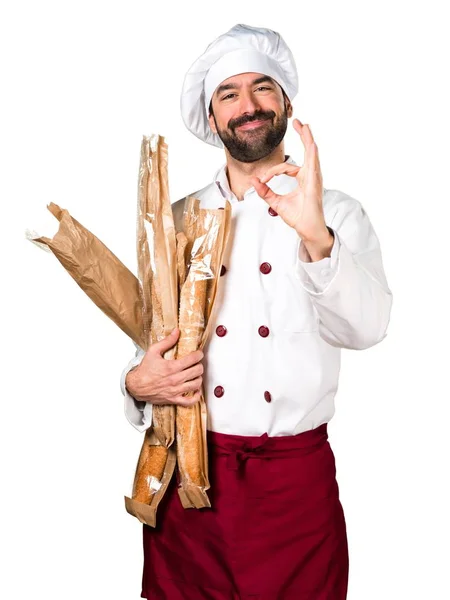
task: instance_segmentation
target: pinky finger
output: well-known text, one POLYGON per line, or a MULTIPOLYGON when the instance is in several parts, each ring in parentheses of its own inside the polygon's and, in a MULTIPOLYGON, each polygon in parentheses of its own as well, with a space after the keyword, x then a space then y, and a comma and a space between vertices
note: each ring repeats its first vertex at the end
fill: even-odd
POLYGON ((174 403, 181 406, 188 407, 192 406, 201 400, 201 391, 199 390, 196 392, 191 396, 185 396, 183 395, 176 398, 174 403))

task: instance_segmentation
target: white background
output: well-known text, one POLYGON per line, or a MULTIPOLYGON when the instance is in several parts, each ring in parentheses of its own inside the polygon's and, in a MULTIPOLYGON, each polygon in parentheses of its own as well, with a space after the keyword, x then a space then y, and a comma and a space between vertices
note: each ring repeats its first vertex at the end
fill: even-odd
MULTIPOLYGON (((278 30, 294 52, 299 73, 299 92, 294 101, 294 116, 309 124, 318 145, 325 187, 341 189, 362 202, 380 239, 387 278, 395 298, 387 339, 364 352, 343 350, 336 414, 329 427, 348 530, 350 553, 349 600, 444 600, 449 598, 449 494, 448 393, 449 151, 448 35, 443 2, 241 2, 125 2, 56 2, 44 1, 11 3, 1 14, 2 93, 1 97, 2 303, 3 390, 1 403, 2 511, 1 537, 7 560, 2 559, 1 598, 13 599, 80 599, 137 600, 140 594, 142 551, 141 524, 125 512, 123 496, 128 495, 142 437, 124 418, 119 375, 134 352, 132 342, 87 298, 51 254, 45 254, 23 237, 27 227, 52 236, 55 221, 45 207, 52 201, 67 209, 136 272, 135 223, 140 142, 143 134, 161 133, 169 144, 170 193, 172 202, 208 184, 224 160, 223 150, 202 143, 185 128, 179 112, 179 94, 185 72, 211 41, 239 22, 278 30)), ((303 147, 290 122, 285 149, 301 164, 303 147)))

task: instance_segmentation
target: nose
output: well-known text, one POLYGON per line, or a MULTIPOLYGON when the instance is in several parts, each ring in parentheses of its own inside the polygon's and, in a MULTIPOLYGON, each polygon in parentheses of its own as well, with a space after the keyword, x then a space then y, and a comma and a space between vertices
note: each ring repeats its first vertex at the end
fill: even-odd
POLYGON ((255 95, 250 92, 242 92, 240 96, 239 111, 241 115, 247 114, 252 115, 255 111, 260 109, 260 105, 255 95))

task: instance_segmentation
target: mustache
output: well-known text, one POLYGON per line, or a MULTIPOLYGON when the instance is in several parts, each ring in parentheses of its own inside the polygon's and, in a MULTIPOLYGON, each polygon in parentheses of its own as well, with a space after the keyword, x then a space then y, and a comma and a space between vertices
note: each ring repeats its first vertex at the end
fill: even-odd
POLYGON ((234 131, 234 129, 240 126, 250 122, 257 121, 272 120, 276 116, 274 111, 270 111, 264 112, 260 111, 255 113, 251 116, 244 116, 236 119, 229 122, 230 129, 234 131))

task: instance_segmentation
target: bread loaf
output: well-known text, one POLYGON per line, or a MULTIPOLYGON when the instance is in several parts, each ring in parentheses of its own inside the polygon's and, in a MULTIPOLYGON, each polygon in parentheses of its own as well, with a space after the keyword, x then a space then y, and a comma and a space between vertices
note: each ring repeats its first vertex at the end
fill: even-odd
POLYGON ((152 444, 149 430, 147 430, 141 450, 135 476, 132 499, 145 504, 150 504, 152 499, 153 494, 157 491, 160 485, 152 486, 155 482, 159 484, 163 476, 167 459, 168 451, 166 446, 152 444))

